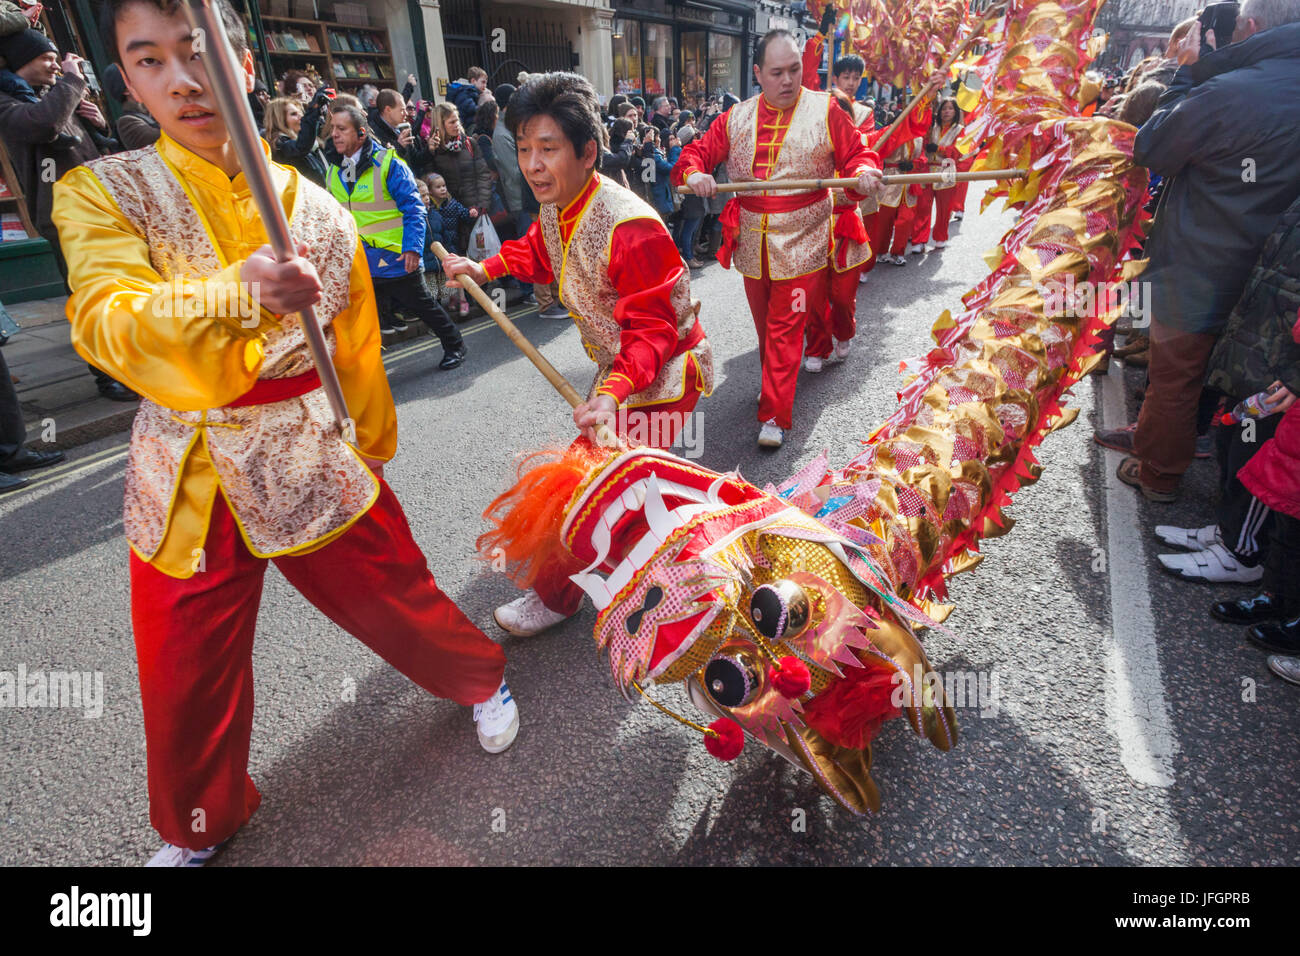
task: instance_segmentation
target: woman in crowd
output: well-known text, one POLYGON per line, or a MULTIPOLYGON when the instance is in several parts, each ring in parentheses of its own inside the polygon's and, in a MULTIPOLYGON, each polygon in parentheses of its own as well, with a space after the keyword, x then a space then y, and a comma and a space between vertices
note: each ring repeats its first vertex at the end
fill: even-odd
POLYGON ((280 97, 271 101, 266 107, 265 138, 271 146, 273 160, 282 165, 292 166, 308 179, 323 187, 328 167, 327 159, 317 140, 317 130, 321 114, 320 107, 305 110, 296 98, 280 97))

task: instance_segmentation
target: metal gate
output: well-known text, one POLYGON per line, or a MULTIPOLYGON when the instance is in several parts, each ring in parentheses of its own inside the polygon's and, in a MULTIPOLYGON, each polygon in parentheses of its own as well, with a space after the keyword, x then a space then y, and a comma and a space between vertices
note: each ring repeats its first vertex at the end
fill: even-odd
POLYGON ((562 25, 514 18, 486 11, 474 0, 442 0, 440 8, 450 80, 463 77, 471 66, 480 66, 489 72, 489 88, 503 82, 513 82, 519 71, 542 72, 575 69, 572 46, 562 25))

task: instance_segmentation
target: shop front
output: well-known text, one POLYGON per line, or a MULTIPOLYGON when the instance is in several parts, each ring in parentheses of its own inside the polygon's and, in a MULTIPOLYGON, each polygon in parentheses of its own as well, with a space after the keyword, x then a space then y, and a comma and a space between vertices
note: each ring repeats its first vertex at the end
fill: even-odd
POLYGON ((612 31, 614 92, 645 97, 648 106, 653 98, 662 95, 678 97, 681 108, 700 111, 709 97, 731 94, 744 99, 751 85, 748 76, 750 59, 746 41, 753 31, 753 5, 693 2, 673 3, 668 0, 641 0, 634 4, 616 3, 612 31))

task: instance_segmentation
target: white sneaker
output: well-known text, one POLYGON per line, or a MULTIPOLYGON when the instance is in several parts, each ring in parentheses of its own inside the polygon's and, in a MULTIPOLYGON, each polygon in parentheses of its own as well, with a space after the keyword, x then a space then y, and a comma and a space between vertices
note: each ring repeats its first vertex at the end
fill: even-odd
POLYGON ((851 351, 852 343, 853 339, 841 341, 837 339, 833 339, 833 358, 841 361, 845 359, 851 351))
POLYGON ((1208 549, 1213 544, 1223 544, 1218 525, 1213 525, 1194 529, 1163 525, 1154 527, 1154 532, 1161 541, 1171 546, 1191 551, 1200 551, 1208 549))
POLYGON ((516 738, 519 728, 519 718, 518 709, 506 683, 504 682, 488 701, 473 705, 473 716, 477 726, 477 733, 480 744, 488 753, 500 753, 509 747, 516 738))
POLYGON ((899 255, 893 255, 886 257, 884 261, 896 266, 906 266, 906 260, 903 255, 899 255))
POLYGON ((782 446, 784 430, 776 425, 775 419, 770 419, 761 426, 758 441, 758 446, 768 448, 778 448, 782 446))
POLYGON ((922 243, 913 243, 909 250, 910 254, 921 254, 926 252, 926 246, 922 243))
POLYGON ((804 366, 805 370, 811 373, 818 373, 822 371, 824 366, 824 361, 821 357, 807 356, 804 360, 804 366))
POLYGON ((494 610, 494 619, 498 626, 514 636, 529 637, 541 632, 566 619, 570 616, 553 611, 546 607, 536 592, 530 589, 521 597, 494 610))
POLYGON ((1160 563, 1171 572, 1185 579, 1214 583, 1255 584, 1263 578, 1264 566, 1250 567, 1242 565, 1229 550, 1220 544, 1214 544, 1205 550, 1176 554, 1164 554, 1156 556, 1160 563))
POLYGON ((165 842, 163 846, 144 866, 148 867, 201 867, 215 855, 221 844, 198 850, 193 850, 173 845, 165 842))
POLYGON ((859 280, 859 284, 865 284, 869 281, 869 277, 870 273, 864 270, 860 272, 859 280))
POLYGON ((953 212, 952 215, 953 220, 958 222, 962 221, 964 214, 961 212, 953 212))
POLYGON ((932 243, 931 247, 931 251, 935 251, 945 249, 948 242, 944 241, 937 241, 937 240, 932 243))

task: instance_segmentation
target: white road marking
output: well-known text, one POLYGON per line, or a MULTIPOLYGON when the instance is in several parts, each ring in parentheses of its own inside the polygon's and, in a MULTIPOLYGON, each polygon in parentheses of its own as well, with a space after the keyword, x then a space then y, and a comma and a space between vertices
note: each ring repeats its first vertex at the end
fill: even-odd
MULTIPOLYGON (((1119 741, 1121 761, 1128 775, 1139 783, 1168 788, 1176 782, 1171 760, 1178 749, 1165 694, 1154 636, 1155 632, 1136 490, 1121 482, 1114 472, 1125 455, 1108 449, 1103 453, 1106 511, 1107 551, 1113 639, 1106 651, 1106 706, 1108 725, 1119 741)), ((1102 379, 1102 418, 1105 429, 1127 424, 1122 374, 1113 371, 1102 379)))

